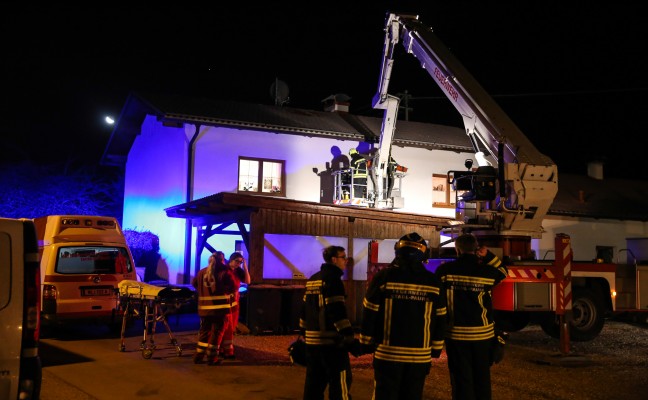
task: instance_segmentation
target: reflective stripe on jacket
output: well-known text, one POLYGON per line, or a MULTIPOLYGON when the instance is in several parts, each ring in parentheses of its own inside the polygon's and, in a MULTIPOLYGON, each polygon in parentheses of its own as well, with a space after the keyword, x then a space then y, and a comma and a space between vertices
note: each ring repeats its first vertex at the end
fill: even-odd
POLYGON ((462 254, 454 261, 443 264, 438 267, 436 274, 443 283, 448 303, 448 323, 446 333, 446 337, 456 340, 469 341, 488 340, 494 337, 494 326, 491 293, 493 287, 503 280, 508 274, 507 270, 499 258, 489 251, 487 256, 481 261, 475 254, 462 254))
POLYGON ((307 281, 300 321, 300 328, 305 336, 306 345, 337 345, 341 343, 344 336, 353 336, 352 326, 347 316, 345 300, 345 290, 341 278, 343 271, 333 264, 324 263, 321 267, 320 271, 315 274, 307 281))
POLYGON ((223 313, 230 314, 232 307, 237 305, 235 280, 230 269, 223 265, 216 265, 213 271, 209 272, 209 267, 200 270, 192 282, 198 293, 198 315, 202 317, 212 315, 219 315, 223 313))
POLYGON ((375 349, 374 357, 385 361, 411 363, 429 363, 432 359, 440 356, 443 346, 446 311, 446 302, 440 281, 419 262, 406 261, 397 259, 388 267, 378 272, 370 283, 363 304, 363 316, 360 339, 362 345, 375 349))

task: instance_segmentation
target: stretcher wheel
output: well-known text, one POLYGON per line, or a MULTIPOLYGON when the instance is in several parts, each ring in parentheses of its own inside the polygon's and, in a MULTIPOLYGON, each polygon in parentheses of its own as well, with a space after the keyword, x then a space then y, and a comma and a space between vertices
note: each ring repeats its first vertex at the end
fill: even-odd
POLYGON ((142 355, 144 359, 149 359, 151 358, 153 354, 153 350, 147 348, 142 351, 142 355))

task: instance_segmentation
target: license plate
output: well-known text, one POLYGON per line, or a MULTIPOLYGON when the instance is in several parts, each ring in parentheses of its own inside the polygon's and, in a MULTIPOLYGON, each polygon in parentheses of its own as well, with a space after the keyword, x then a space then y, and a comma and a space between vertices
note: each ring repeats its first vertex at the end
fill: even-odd
POLYGON ((108 296, 113 294, 114 292, 112 288, 83 288, 81 292, 82 296, 108 296))

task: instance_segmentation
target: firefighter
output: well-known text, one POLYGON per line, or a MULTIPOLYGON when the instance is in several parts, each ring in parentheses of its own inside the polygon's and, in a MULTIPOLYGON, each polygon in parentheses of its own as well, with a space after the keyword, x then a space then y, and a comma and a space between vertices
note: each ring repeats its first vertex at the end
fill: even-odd
POLYGON ((193 357, 194 363, 198 364, 203 362, 206 356, 208 365, 219 364, 221 360, 217 357, 225 331, 231 320, 231 309, 235 294, 235 281, 230 269, 225 265, 218 262, 216 252, 209 257, 208 266, 200 270, 191 283, 197 291, 198 297, 198 314, 200 318, 200 324, 196 352, 193 357))
POLYGON ((316 273, 307 281, 300 319, 300 332, 305 337, 307 360, 303 399, 307 400, 322 399, 327 385, 330 400, 351 399, 350 390, 352 375, 348 351, 358 341, 354 339, 354 333, 347 315, 345 300, 346 296, 344 287, 341 279, 346 267, 347 260, 345 249, 339 246, 329 246, 323 250, 324 263, 320 266, 320 271, 316 273))
POLYGON ((352 184, 353 190, 352 197, 366 197, 367 177, 367 159, 363 156, 355 148, 349 149, 349 154, 351 158, 350 164, 352 171, 352 184))
POLYGON ((443 284, 448 302, 448 326, 445 337, 445 343, 452 390, 452 400, 467 399, 491 400, 491 392, 490 367, 495 333, 491 294, 492 289, 508 275, 507 269, 497 256, 484 247, 479 247, 476 237, 470 234, 463 234, 455 239, 455 248, 458 258, 454 261, 440 265, 436 271, 437 276, 443 284))
POLYGON ((432 358, 439 358, 442 352, 446 313, 446 298, 439 279, 422 264, 428 252, 427 242, 415 232, 404 236, 395 244, 395 258, 388 267, 377 272, 370 282, 363 303, 363 318, 361 328, 360 343, 364 353, 373 351, 374 383, 374 400, 422 399, 425 377, 429 374, 432 358))
POLYGON ((387 193, 386 197, 390 199, 393 188, 395 179, 395 173, 400 164, 397 163, 391 155, 390 155, 389 159, 389 163, 387 171, 387 193))

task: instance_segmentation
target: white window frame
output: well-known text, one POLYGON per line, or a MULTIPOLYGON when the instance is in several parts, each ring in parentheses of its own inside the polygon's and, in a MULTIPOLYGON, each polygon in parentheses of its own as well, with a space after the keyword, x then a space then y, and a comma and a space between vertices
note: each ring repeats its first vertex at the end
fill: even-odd
POLYGON ((238 178, 237 193, 256 194, 270 196, 286 197, 286 191, 285 160, 281 160, 251 157, 239 156, 238 167, 238 178))

